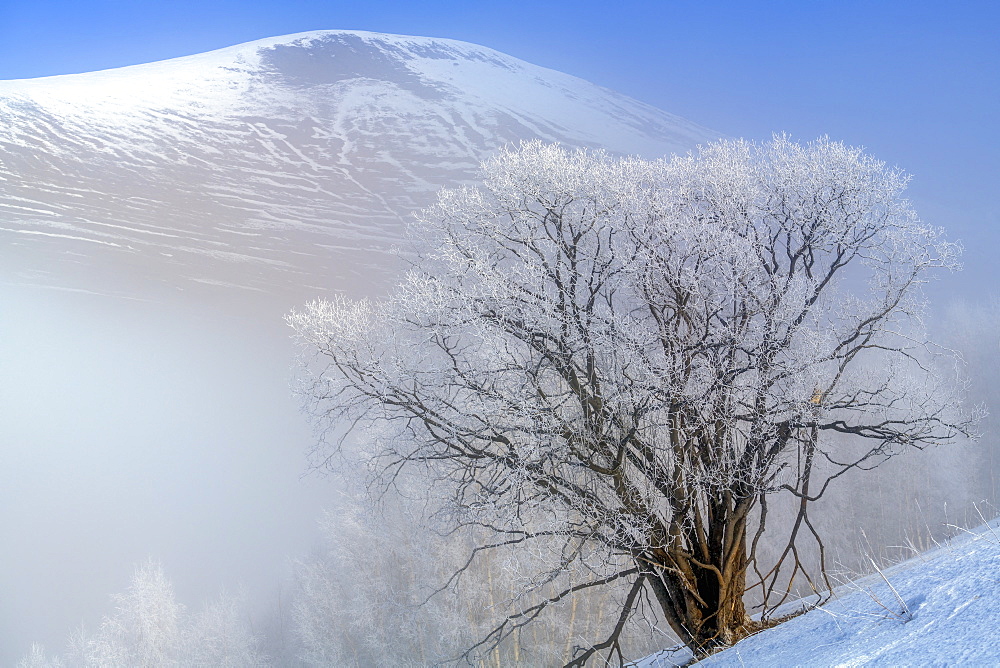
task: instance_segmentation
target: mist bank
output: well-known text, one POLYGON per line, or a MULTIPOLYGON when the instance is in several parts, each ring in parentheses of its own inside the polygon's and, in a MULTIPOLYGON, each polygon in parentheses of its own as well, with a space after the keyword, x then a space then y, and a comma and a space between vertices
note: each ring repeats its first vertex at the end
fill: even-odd
POLYGON ((83 623, 92 628, 108 608, 110 593, 124 590, 134 566, 151 558, 162 562, 175 583, 178 599, 195 609, 222 590, 251 592, 250 608, 269 606, 291 557, 306 552, 317 537, 316 520, 333 491, 328 481, 307 476, 304 454, 314 439, 289 388, 294 356, 279 300, 244 309, 237 300, 176 298, 147 301, 11 284, 0 286, 0 367, 5 382, 0 383, 0 440, 4 451, 0 485, 1 554, 0 663, 13 666, 34 640, 54 649, 63 647, 68 632, 83 623))
MULTIPOLYGON (((39 287, 7 285, 1 288, 0 363, 5 380, 0 389, 0 438, 6 447, 0 502, 6 549, 0 556, 0 586, 6 594, 0 614, 0 661, 9 666, 25 655, 34 640, 61 654, 70 634, 82 624, 93 633, 114 609, 111 593, 126 591, 134 568, 151 558, 162 564, 180 602, 193 614, 225 592, 247 592, 243 604, 267 650, 281 633, 293 657, 311 611, 325 609, 333 618, 379 625, 402 615, 421 628, 434 624, 414 605, 447 578, 441 565, 461 561, 470 545, 422 533, 410 499, 389 497, 376 510, 343 501, 344 481, 308 473, 308 453, 316 440, 291 391, 295 351, 282 317, 288 306, 282 298, 245 302, 209 292, 147 301, 39 287), (391 551, 408 541, 436 565, 391 551), (328 587, 303 598, 298 588, 310 578, 328 587), (306 611, 293 620, 296 596, 306 611), (318 529, 323 507, 332 510, 318 529), (364 555, 384 555, 376 565, 364 555)), ((981 441, 908 453, 870 471, 839 481, 815 511, 835 574, 864 572, 869 556, 887 564, 926 547, 958 526, 978 524, 977 506, 997 498, 995 418, 986 419, 981 441)), ((1000 310, 995 299, 953 299, 934 303, 930 323, 936 339, 961 351, 967 363, 968 400, 995 406, 1000 398, 1000 370, 997 353, 1000 310)), ((436 602, 451 614, 467 615, 468 602, 503 596, 499 564, 484 564, 468 582, 467 598, 436 602)), ((365 625, 345 621, 309 638, 309 651, 333 652, 366 638, 365 625)), ((597 622, 603 602, 581 600, 575 623, 581 630, 597 622)), ((396 658, 421 651, 416 636, 403 644, 384 644, 396 658)), ((555 655, 562 656, 567 638, 557 631, 542 633, 555 655)), ((555 612, 553 628, 571 617, 573 602, 555 612)), ((636 638, 647 651, 654 638, 636 638)), ((471 627, 456 635, 468 640, 471 627)))

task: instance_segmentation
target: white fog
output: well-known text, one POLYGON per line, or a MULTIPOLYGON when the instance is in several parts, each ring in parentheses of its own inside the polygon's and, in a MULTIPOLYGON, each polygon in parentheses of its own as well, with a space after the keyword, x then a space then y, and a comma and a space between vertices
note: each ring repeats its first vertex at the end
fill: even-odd
POLYGON ((51 648, 61 648, 69 632, 84 623, 93 629, 109 611, 109 594, 125 590, 134 566, 150 558, 161 561, 176 585, 178 597, 194 608, 223 591, 249 590, 260 608, 275 598, 290 555, 307 553, 315 540, 318 511, 332 495, 328 482, 305 476, 304 455, 313 438, 290 391, 294 353, 279 312, 266 317, 237 312, 225 303, 178 299, 146 302, 52 289, 6 286, 1 291, 6 313, 0 328, 0 367, 6 380, 0 393, 4 408, 0 431, 5 447, 2 499, 5 550, 0 557, 5 604, 0 609, 4 631, 2 664, 11 665, 25 652, 19 638, 31 637, 51 648))

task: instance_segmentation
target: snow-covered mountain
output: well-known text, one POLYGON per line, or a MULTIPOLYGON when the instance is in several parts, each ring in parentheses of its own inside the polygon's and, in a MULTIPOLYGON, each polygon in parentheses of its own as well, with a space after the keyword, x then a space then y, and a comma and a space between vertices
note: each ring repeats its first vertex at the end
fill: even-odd
POLYGON ((135 296, 155 285, 190 291, 197 284, 236 286, 298 300, 332 287, 364 292, 381 291, 398 264, 385 252, 399 239, 406 215, 429 202, 435 190, 474 179, 478 162, 502 144, 533 138, 651 156, 683 151, 718 135, 687 121, 572 76, 538 67, 483 47, 451 40, 328 30, 267 39, 199 55, 95 73, 0 82, 0 280, 10 283, 67 287, 135 296))

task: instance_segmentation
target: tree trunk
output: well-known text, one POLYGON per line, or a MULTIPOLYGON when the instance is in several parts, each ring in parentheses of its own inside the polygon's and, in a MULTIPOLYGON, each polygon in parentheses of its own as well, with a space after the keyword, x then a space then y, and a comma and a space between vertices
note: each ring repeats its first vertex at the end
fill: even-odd
POLYGON ((747 615, 743 599, 745 593, 747 560, 745 526, 740 526, 729 550, 712 549, 710 563, 701 562, 687 551, 656 549, 651 551, 650 557, 643 555, 636 559, 640 569, 646 573, 656 599, 667 621, 678 636, 699 658, 729 646, 757 630, 758 624, 747 615))

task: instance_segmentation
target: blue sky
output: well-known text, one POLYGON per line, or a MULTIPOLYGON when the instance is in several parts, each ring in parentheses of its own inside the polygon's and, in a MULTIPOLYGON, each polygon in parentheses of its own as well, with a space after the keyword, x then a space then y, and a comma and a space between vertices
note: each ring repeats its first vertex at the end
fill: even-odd
POLYGON ((171 2, 0 0, 0 80, 95 70, 188 55, 259 38, 317 29, 340 28, 455 38, 488 46, 531 62, 588 79, 730 135, 764 139, 774 131, 787 131, 800 140, 826 134, 854 145, 864 145, 877 156, 914 174, 913 196, 925 217, 967 240, 969 266, 981 247, 1000 244, 1000 207, 992 200, 1000 168, 1000 3, 984 0, 944 2, 839 1, 711 2, 689 0, 590 2, 429 2, 279 0, 175 0, 171 2))

